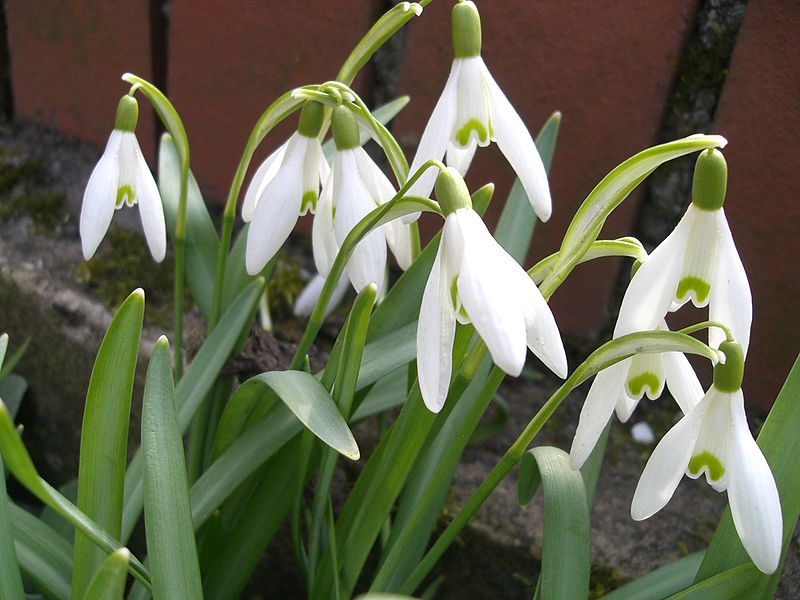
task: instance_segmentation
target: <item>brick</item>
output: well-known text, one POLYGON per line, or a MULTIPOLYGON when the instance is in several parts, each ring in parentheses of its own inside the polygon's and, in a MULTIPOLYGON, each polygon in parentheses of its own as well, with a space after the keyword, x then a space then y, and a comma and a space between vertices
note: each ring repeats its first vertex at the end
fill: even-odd
MULTIPOLYGON (((134 0, 79 2, 9 0, 5 3, 15 117, 35 120, 101 146, 105 144, 113 126, 117 100, 130 88, 119 78, 124 72, 131 71, 148 80, 152 78, 150 41, 150 4, 134 0)), ((154 119, 152 111, 143 106, 140 111, 139 140, 152 167, 154 154, 154 119)))
MULTIPOLYGON (((325 2, 308 2, 301 11, 296 3, 268 3, 252 0, 237 3, 234 11, 230 3, 219 0, 187 1, 175 0, 171 4, 168 80, 169 94, 184 120, 192 149, 192 169, 207 192, 208 200, 221 206, 224 202, 235 170, 249 134, 259 116, 279 96, 296 86, 327 81, 334 78, 343 61, 379 15, 382 3, 377 1, 342 0, 335 5, 325 2)), ((292 116, 264 141, 252 164, 247 181, 260 161, 296 128, 297 118, 292 116)), ((366 78, 360 78, 356 84, 357 93, 365 94, 366 78)))
MULTIPOLYGON (((534 134, 553 110, 562 110, 563 119, 551 177, 554 212, 550 222, 537 226, 533 251, 528 263, 556 250, 570 220, 582 200, 608 171, 631 155, 655 142, 680 51, 697 6, 695 0, 655 3, 622 2, 597 5, 546 0, 536 3, 511 0, 504 2, 479 2, 484 33, 483 56, 489 69, 534 134)), ((411 94, 412 102, 398 119, 394 130, 411 154, 415 151, 421 132, 445 82, 452 58, 449 23, 450 3, 432 3, 421 17, 410 25, 399 92, 411 94)), ((620 263, 611 261, 579 269, 553 298, 553 309, 564 334, 585 339, 595 337, 603 323, 602 315, 615 281, 620 263)), ((471 189, 488 181, 496 181, 498 200, 506 197, 514 174, 495 148, 478 152, 468 178, 471 189)), ((635 196, 615 212, 603 234, 603 238, 631 233, 637 205, 635 196)), ((487 216, 491 222, 498 217, 497 208, 487 216)))
POLYGON ((728 194, 725 208, 737 246, 749 278, 753 294, 754 318, 744 384, 745 395, 749 402, 766 408, 771 405, 800 350, 800 314, 797 309, 797 299, 800 295, 797 255, 797 238, 800 209, 797 198, 800 181, 797 160, 800 155, 800 120, 796 109, 800 104, 800 79, 793 50, 800 47, 800 4, 752 0, 748 5, 715 117, 715 129, 730 140, 724 152, 729 168, 728 194))

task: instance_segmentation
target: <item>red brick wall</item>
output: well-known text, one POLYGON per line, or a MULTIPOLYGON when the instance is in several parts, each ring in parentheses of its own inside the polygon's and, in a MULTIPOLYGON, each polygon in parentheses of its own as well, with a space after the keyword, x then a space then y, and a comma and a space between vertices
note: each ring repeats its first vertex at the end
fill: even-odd
MULTIPOLYGON (((484 60, 534 133, 553 110, 562 110, 563 123, 552 171, 554 215, 550 223, 538 226, 530 261, 554 250, 578 204, 609 169, 639 150, 655 143, 685 41, 694 24, 698 0, 666 2, 566 3, 555 0, 490 2, 480 2, 484 31, 484 60)), ((750 0, 716 115, 715 130, 729 138, 730 192, 726 208, 753 287, 756 318, 748 367, 748 395, 753 403, 769 404, 800 347, 800 318, 795 308, 800 286, 795 258, 799 210, 793 196, 800 187, 799 146, 800 71, 794 65, 800 45, 800 5, 793 1, 750 0)), ((192 148, 192 166, 210 201, 223 202, 245 140, 257 117, 277 96, 295 85, 332 78, 348 52, 386 5, 381 0, 324 2, 270 4, 256 0, 228 3, 221 0, 172 0, 170 4, 166 90, 184 119, 192 148)), ((153 56, 149 2, 99 0, 75 2, 11 0, 5 1, 15 116, 42 121, 100 145, 108 136, 117 99, 125 90, 118 76, 128 70, 151 79, 153 56)), ((408 26, 405 53, 399 74, 398 93, 412 95, 412 103, 393 128, 410 159, 428 116, 446 78, 451 58, 448 2, 437 0, 408 26)), ((595 338, 620 265, 610 262, 576 270, 574 278, 553 298, 554 311, 566 337, 595 338)), ((474 186, 492 180, 498 184, 498 197, 505 197, 514 174, 494 147, 479 152, 468 180, 474 186)), ((639 197, 635 194, 612 218, 603 237, 632 233, 639 197)), ((142 109, 141 142, 151 157, 154 144, 152 113, 142 109)), ((258 160, 283 140, 295 124, 289 122, 264 142, 258 160)), ((370 97, 372 74, 368 71, 355 84, 360 93, 370 97)))

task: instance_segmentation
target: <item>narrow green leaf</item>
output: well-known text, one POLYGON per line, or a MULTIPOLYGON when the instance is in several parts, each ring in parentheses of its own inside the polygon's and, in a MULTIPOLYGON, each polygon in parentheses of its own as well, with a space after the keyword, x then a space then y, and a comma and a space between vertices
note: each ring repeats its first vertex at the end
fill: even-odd
POLYGON ((202 598, 201 576, 191 518, 182 435, 178 421, 174 395, 169 345, 163 336, 156 343, 149 364, 143 400, 142 417, 142 447, 144 455, 144 511, 149 564, 152 576, 153 595, 158 599, 177 599, 202 598))
MULTIPOLYGON (((784 531, 781 560, 775 573, 771 575, 761 574, 751 593, 753 598, 768 598, 773 596, 787 555, 792 545, 792 537, 800 512, 800 480, 797 476, 797 458, 800 454, 800 436, 796 435, 800 428, 800 405, 797 400, 800 395, 800 357, 797 358, 756 440, 772 470, 780 496, 784 531)), ((743 563, 749 563, 749 558, 741 544, 730 513, 730 508, 726 508, 695 580, 699 582, 743 563)))
POLYGON ((561 449, 550 447, 539 447, 525 453, 520 464, 520 480, 540 480, 544 498, 544 523, 542 561, 539 586, 542 600, 581 600, 588 597, 589 585, 591 539, 590 535, 589 514, 584 483, 580 473, 570 468, 568 454, 561 449))
POLYGON ((372 341, 365 348, 359 375, 357 388, 361 389, 373 383, 402 366, 416 359, 416 322, 412 322, 394 331, 372 341))
POLYGON ((727 600, 741 597, 752 598, 758 598, 763 596, 754 595, 755 591, 753 587, 762 575, 753 564, 743 564, 713 576, 669 597, 670 600, 706 600, 710 598, 717 600, 727 600), (743 592, 747 592, 747 596, 742 596, 743 592))
MULTIPOLYGON (((222 368, 228 359, 243 329, 249 326, 252 314, 264 289, 264 279, 256 278, 249 286, 242 291, 203 344, 176 388, 175 394, 181 432, 185 432, 200 404, 209 392, 222 368)), ((125 481, 125 495, 123 515, 122 539, 128 539, 141 513, 143 500, 142 491, 142 452, 138 450, 127 470, 125 481)))
POLYGON ((657 569, 615 590, 604 596, 604 600, 661 600, 691 586, 702 561, 705 551, 693 553, 657 569))
POLYGON ((27 381, 22 377, 14 373, 10 373, 0 380, 0 397, 5 403, 12 418, 15 418, 20 406, 25 393, 28 388, 27 381))
MULTIPOLYGON (((520 181, 516 179, 507 199, 496 228, 494 236, 498 242, 518 263, 523 264, 528 253, 536 221, 536 216, 520 181)), ((535 142, 546 171, 549 172, 558 134, 561 118, 561 112, 555 112, 547 120, 538 135, 535 142)))
POLYGON ((24 591, 17 557, 14 546, 14 537, 12 531, 10 512, 11 503, 6 491, 5 476, 3 466, 2 457, 0 457, 0 598, 7 598, 11 600, 24 598, 24 591))
MULTIPOLYGON (((204 317, 208 319, 210 312, 214 289, 215 266, 219 249, 219 239, 194 175, 189 172, 186 205, 186 277, 194 300, 204 317)), ((161 139, 158 156, 158 185, 163 204, 168 233, 173 239, 177 220, 180 191, 181 169, 178 154, 173 139, 168 133, 164 133, 161 139)))
POLYGON ((84 600, 121 600, 124 595, 130 552, 124 548, 109 555, 101 564, 91 581, 84 595, 84 600))
POLYGON ((313 375, 300 371, 273 371, 258 375, 245 382, 239 389, 257 386, 266 386, 273 390, 284 403, 304 425, 308 429, 322 441, 338 452, 356 461, 360 454, 356 443, 349 428, 327 391, 313 375))
MULTIPOLYGON (((116 538, 120 538, 122 505, 131 401, 145 305, 144 292, 137 288, 120 306, 106 332, 97 355, 88 387, 82 425, 79 466, 77 507, 116 538)), ((75 537, 72 594, 76 599, 83 596, 92 577, 108 554, 79 532, 75 537)))
POLYGON ((0 338, 0 379, 2 379, 10 373, 22 358, 30 344, 30 338, 26 338, 25 342, 5 361, 5 357, 8 343, 8 334, 3 334, 0 338))
POLYGON ((10 505, 10 513, 13 530, 13 538, 20 567, 27 578, 48 597, 66 600, 70 600, 72 565, 72 547, 60 534, 30 513, 15 505, 10 505))
MULTIPOLYGON (((69 522, 79 531, 108 553, 112 553, 122 547, 123 545, 40 477, 4 404, 0 400, 0 453, 7 468, 23 486, 47 506, 54 510, 69 522)), ((133 575, 147 586, 150 585, 149 574, 140 561, 132 555, 129 568, 133 575)))

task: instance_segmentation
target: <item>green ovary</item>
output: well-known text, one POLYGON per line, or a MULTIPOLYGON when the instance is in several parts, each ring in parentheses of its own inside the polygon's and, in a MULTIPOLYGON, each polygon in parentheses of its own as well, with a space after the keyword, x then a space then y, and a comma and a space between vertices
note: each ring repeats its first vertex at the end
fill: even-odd
POLYGON ((471 118, 456 132, 455 137, 459 144, 463 147, 467 146, 472 132, 474 131, 481 143, 487 143, 489 140, 489 131, 486 126, 475 118, 471 118))
POLYGON ((316 210, 318 195, 315 191, 308 191, 303 194, 301 203, 300 214, 305 214, 309 210, 315 212, 316 210))
POLYGON ((698 277, 693 276, 689 276, 682 279, 679 283, 676 294, 676 298, 680 301, 683 301, 687 296, 690 291, 694 291, 697 302, 704 303, 708 297, 710 290, 710 283, 703 280, 698 277))
POLYGON ((655 396, 658 392, 660 385, 660 381, 657 375, 651 372, 645 372, 627 380, 627 386, 629 393, 632 397, 640 397, 643 395, 645 387, 649 388, 651 396, 655 396))
POLYGON ((116 208, 121 208, 124 202, 129 206, 133 206, 136 202, 133 186, 126 184, 118 187, 116 201, 116 208))
POLYGON ((692 457, 689 463, 688 472, 697 477, 705 466, 707 470, 708 475, 712 481, 718 481, 725 475, 725 469, 720 460, 708 451, 704 451, 692 457))

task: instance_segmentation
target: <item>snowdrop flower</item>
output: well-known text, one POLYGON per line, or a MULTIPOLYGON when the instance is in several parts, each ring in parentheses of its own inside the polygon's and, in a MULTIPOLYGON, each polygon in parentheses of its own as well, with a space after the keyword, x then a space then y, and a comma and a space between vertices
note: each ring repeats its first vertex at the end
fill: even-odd
MULTIPOLYGON (((316 273, 310 280, 298 296, 293 307, 293 312, 296 317, 306 317, 310 316, 317 302, 327 279, 316 273)), ((345 274, 339 280, 325 310, 325 318, 341 303, 344 298, 348 289, 348 280, 345 274)))
MULTIPOLYGON (((597 374, 584 402, 570 452, 570 464, 573 469, 579 469, 591 453, 614 410, 620 422, 626 422, 644 395, 653 400, 661 396, 665 384, 685 415, 703 398, 703 389, 685 355, 679 352, 641 354, 619 362, 597 374)), ((660 329, 667 330, 666 323, 662 322, 660 329)))
MULTIPOLYGON (((431 159, 441 160, 445 153, 448 166, 454 167, 464 176, 478 145, 484 147, 494 140, 511 165, 521 182, 530 202, 538 217, 547 222, 551 213, 551 201, 546 172, 533 140, 525 125, 489 72, 481 57, 481 27, 479 14, 474 2, 464 1, 455 5, 452 12, 452 33, 455 58, 443 92, 423 132, 410 172, 415 173, 423 163, 431 159)), ((429 196, 436 178, 435 170, 429 170, 410 189, 409 194, 429 196)))
POLYGON ((88 260, 94 255, 110 225, 115 209, 138 204, 144 233, 152 256, 158 263, 164 259, 166 251, 166 228, 162 204, 156 183, 142 153, 134 132, 138 119, 138 102, 131 96, 126 95, 120 99, 117 109, 114 129, 110 136, 104 152, 91 175, 84 194, 79 227, 84 259, 88 260))
POLYGON ((780 560, 782 537, 782 516, 778 491, 768 464, 748 429, 741 386, 744 358, 743 347, 733 340, 720 343, 720 349, 726 354, 726 362, 715 366, 713 384, 701 401, 672 428, 658 444, 646 465, 636 489, 631 508, 632 517, 636 520, 646 519, 664 507, 672 496, 684 473, 694 479, 704 473, 708 483, 717 491, 727 490, 734 524, 745 549, 759 570, 765 573, 774 573, 780 560))
POLYGON ((242 217, 245 222, 252 221, 248 233, 246 251, 246 264, 248 272, 252 275, 258 274, 284 243, 297 222, 298 217, 316 211, 320 184, 329 176, 329 167, 324 157, 318 136, 323 122, 323 105, 308 101, 301 111, 298 130, 263 162, 257 170, 246 192, 242 208, 242 217))
MULTIPOLYGON (((332 113, 332 131, 337 150, 334 157, 331 172, 323 187, 312 229, 312 246, 316 265, 321 277, 327 277, 340 246, 354 226, 370 212, 393 197, 396 192, 389 180, 361 147, 359 141, 358 125, 352 112, 346 106, 339 106, 332 113)), ((410 228, 399 220, 394 220, 368 234, 357 244, 346 266, 346 273, 357 292, 370 283, 378 285, 378 298, 383 293, 387 260, 387 242, 403 271, 413 262, 410 228)))
MULTIPOLYGON (((723 209, 727 177, 727 168, 723 155, 717 150, 704 151, 698 158, 694 175, 691 205, 675 229, 652 253, 633 278, 624 296, 614 337, 636 331, 653 329, 664 317, 669 310, 675 310, 689 300, 697 307, 709 306, 709 318, 727 325, 747 353, 752 317, 752 299, 749 284, 730 231, 723 209)), ((709 330, 709 345, 716 349, 726 336, 721 329, 712 326, 709 330)))
POLYGON ((452 370, 452 352, 456 322, 472 323, 484 341, 495 363, 508 374, 517 376, 523 368, 526 356, 526 346, 562 379, 567 373, 567 361, 558 329, 549 307, 533 281, 519 265, 493 238, 478 214, 473 210, 469 193, 463 179, 455 169, 448 168, 440 172, 436 182, 436 194, 446 218, 437 255, 423 294, 417 333, 417 365, 420 390, 426 406, 433 412, 439 412, 446 398, 452 370))

